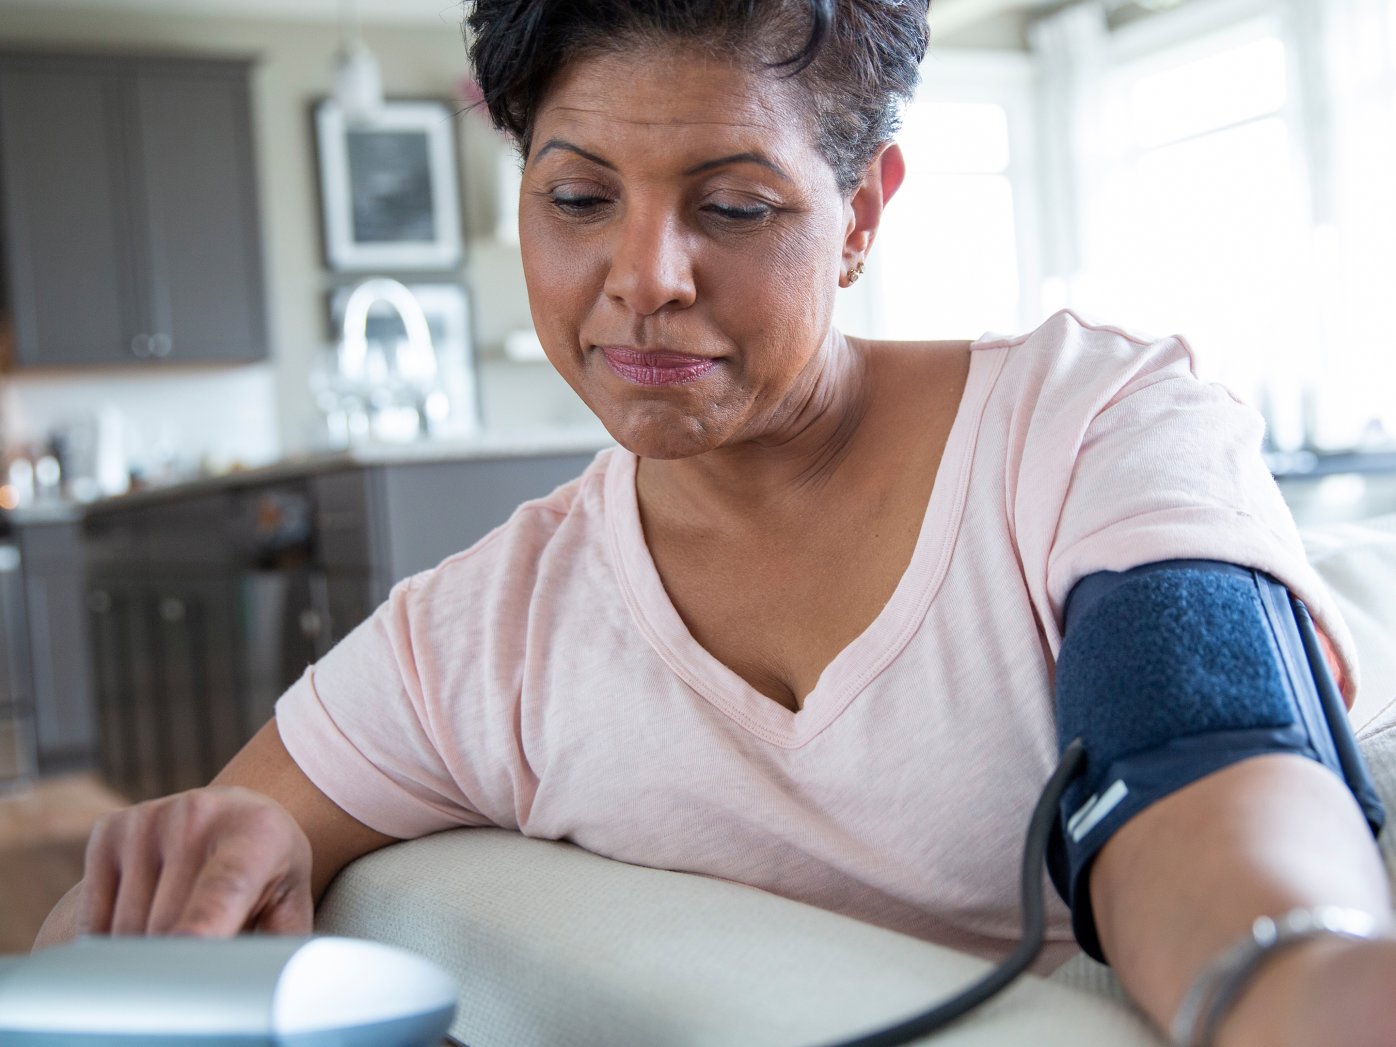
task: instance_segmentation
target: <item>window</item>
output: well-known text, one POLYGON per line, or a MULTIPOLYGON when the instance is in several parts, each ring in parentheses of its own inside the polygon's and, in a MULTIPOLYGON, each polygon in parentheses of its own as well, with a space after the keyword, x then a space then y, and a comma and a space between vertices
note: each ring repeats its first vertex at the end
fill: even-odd
POLYGON ((1027 123, 1028 64, 1024 61, 939 55, 932 53, 921 94, 907 107, 898 139, 908 164, 907 178, 888 209, 869 258, 865 297, 868 321, 860 328, 876 336, 895 339, 976 338, 988 331, 1017 332, 1032 320, 1023 306, 1025 278, 1022 243, 1026 234, 1022 172, 1029 170, 1027 123))
POLYGON ((1145 333, 1187 335, 1205 377, 1223 382, 1266 414, 1275 448, 1396 447, 1396 101, 1396 0, 1214 0, 1180 7, 1115 29, 1077 5, 1044 17, 1033 37, 1033 59, 1010 61, 932 51, 922 92, 906 114, 902 142, 910 173, 879 232, 865 281, 838 306, 864 310, 847 328, 889 338, 976 337, 985 330, 1024 331, 1062 304, 1145 333))
MULTIPOLYGON (((1396 0, 1385 0, 1385 32, 1357 18, 1346 25, 1356 40, 1328 64, 1329 77, 1324 86, 1331 100, 1331 202, 1319 232, 1319 260, 1323 279, 1317 290, 1328 309, 1327 332, 1331 341, 1324 387, 1325 409, 1320 415, 1320 442, 1334 446, 1396 443, 1396 273, 1396 193, 1392 189, 1396 160, 1396 0)), ((1376 17, 1376 6, 1368 0, 1363 5, 1369 18, 1376 17)))
POLYGON ((1260 22, 1240 32, 1114 67, 1105 83, 1104 164, 1094 208, 1088 285, 1103 306, 1092 309, 1154 334, 1184 333, 1197 348, 1205 374, 1222 382, 1269 414, 1275 442, 1295 445, 1305 442, 1304 383, 1313 362, 1316 317, 1311 294, 1309 208, 1302 167, 1295 163, 1297 140, 1288 109, 1290 89, 1284 43, 1271 26, 1260 22))
POLYGON ((900 215, 879 232, 879 264, 886 267, 877 285, 885 335, 892 338, 979 337, 986 325, 1003 330, 1016 330, 1020 296, 1013 196, 1009 174, 1009 141, 1006 111, 996 104, 923 101, 908 107, 900 140, 909 166, 902 199, 893 201, 900 215))
POLYGON ((1088 311, 1155 334, 1184 333, 1195 346, 1203 375, 1223 382, 1267 415, 1271 442, 1279 448, 1378 446, 1396 442, 1396 326, 1391 289, 1396 284, 1396 197, 1390 187, 1396 147, 1396 0, 1339 0, 1320 6, 1322 33, 1287 19, 1280 4, 1248 3, 1248 15, 1179 32, 1196 15, 1182 10, 1113 34, 1113 59, 1104 75, 1095 179, 1083 224, 1085 271, 1070 300, 1088 311))

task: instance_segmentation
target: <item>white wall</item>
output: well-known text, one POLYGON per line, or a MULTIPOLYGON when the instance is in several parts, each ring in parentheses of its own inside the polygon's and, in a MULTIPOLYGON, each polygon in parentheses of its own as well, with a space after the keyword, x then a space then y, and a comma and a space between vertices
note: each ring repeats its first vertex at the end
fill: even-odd
POLYGON ((120 430, 129 466, 148 477, 263 463, 279 456, 275 376, 270 365, 216 370, 183 369, 152 379, 137 371, 106 371, 78 378, 53 372, 6 383, 0 405, 9 435, 18 449, 43 434, 76 425, 114 406, 125 420, 120 430))
MULTIPOLYGON (((7 444, 35 437, 89 403, 110 402, 136 417, 165 412, 196 459, 205 451, 250 460, 314 446, 320 428, 307 388, 310 360, 328 342, 327 296, 332 287, 347 280, 328 275, 322 263, 315 160, 310 119, 310 104, 326 93, 339 36, 335 24, 97 12, 8 3, 0 11, 0 46, 256 56, 252 88, 271 345, 271 362, 253 368, 184 370, 144 369, 129 377, 109 372, 20 373, 6 377, 0 403, 7 444), (243 421, 239 426, 200 426, 200 418, 224 418, 227 412, 243 421)), ((491 241, 498 222, 495 187, 500 156, 508 149, 479 114, 462 114, 458 120, 464 212, 472 257, 457 276, 473 288, 476 331, 482 354, 497 353, 506 332, 529 323, 516 247, 491 241)), ((454 98, 468 65, 453 6, 445 3, 440 26, 365 26, 364 39, 381 61, 388 96, 454 98)), ((512 365, 495 361, 482 369, 486 421, 507 420, 508 428, 586 421, 587 412, 560 380, 538 365, 512 365)))

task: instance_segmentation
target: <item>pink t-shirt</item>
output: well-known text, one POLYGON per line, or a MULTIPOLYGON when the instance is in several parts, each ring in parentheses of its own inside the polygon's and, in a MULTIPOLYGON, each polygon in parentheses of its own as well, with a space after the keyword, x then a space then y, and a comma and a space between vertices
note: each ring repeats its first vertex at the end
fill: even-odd
MULTIPOLYGON (((376 830, 405 839, 454 826, 503 826, 632 863, 722 877, 985 956, 1001 956, 1019 936, 1018 875, 1027 817, 1057 760, 1052 685, 1064 601, 1075 581, 1092 572, 1171 558, 1213 558, 1263 569, 1285 581, 1310 607, 1339 650, 1349 687, 1356 681, 1347 632, 1302 551, 1294 525, 1259 454, 1261 419, 1219 387, 1197 380, 1188 347, 1177 338, 1148 343, 1060 312, 1029 336, 976 342, 968 380, 910 565, 880 616, 828 666, 798 713, 764 697, 694 642, 669 600, 644 542, 635 494, 636 457, 621 449, 603 451, 580 478, 521 508, 479 544, 396 586, 387 602, 289 690, 276 707, 279 730, 292 757, 315 784, 348 813, 376 830)), ((1050 888, 1048 968, 1072 949, 1068 913, 1050 888)))

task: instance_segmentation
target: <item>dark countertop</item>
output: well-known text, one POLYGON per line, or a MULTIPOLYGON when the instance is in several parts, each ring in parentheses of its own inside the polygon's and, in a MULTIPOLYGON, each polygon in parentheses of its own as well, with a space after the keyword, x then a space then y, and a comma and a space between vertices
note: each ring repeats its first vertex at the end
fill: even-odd
POLYGON ((0 527, 74 522, 92 515, 146 506, 230 489, 295 479, 342 469, 451 461, 594 453, 614 443, 603 430, 587 428, 520 433, 492 433, 469 439, 398 444, 371 444, 347 449, 293 455, 261 466, 214 475, 193 477, 87 503, 60 501, 42 503, 0 514, 0 527))

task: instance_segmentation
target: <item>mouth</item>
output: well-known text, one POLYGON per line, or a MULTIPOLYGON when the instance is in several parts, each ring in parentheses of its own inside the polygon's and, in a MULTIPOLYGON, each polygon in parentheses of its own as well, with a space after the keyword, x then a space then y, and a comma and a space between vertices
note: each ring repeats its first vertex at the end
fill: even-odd
POLYGON ((700 379, 717 366, 717 359, 662 350, 643 350, 626 346, 602 345, 597 347, 613 372, 623 379, 634 384, 651 387, 684 384, 700 379))

